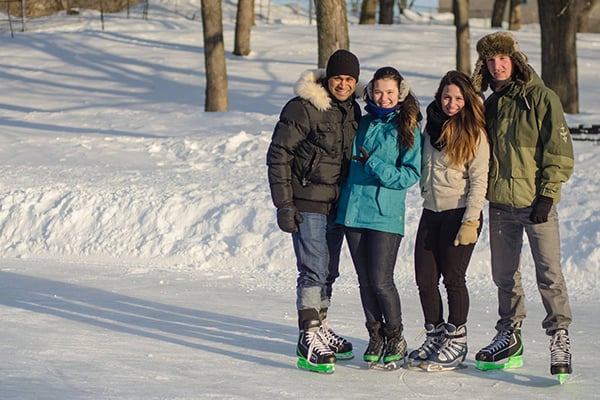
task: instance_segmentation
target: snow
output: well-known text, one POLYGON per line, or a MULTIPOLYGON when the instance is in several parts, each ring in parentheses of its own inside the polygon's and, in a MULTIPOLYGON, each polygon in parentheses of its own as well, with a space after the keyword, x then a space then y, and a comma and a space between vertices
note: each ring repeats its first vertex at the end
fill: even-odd
MULTIPOLYGON (((516 370, 481 372, 474 367, 474 352, 492 339, 496 317, 495 290, 489 274, 489 245, 485 226, 467 274, 471 297, 468 368, 453 372, 428 374, 405 370, 387 373, 366 370, 361 359, 367 340, 354 270, 345 246, 330 314, 331 326, 354 342, 357 359, 338 363, 335 374, 323 376, 296 369, 295 263, 290 237, 277 229, 266 178, 265 153, 281 107, 292 96, 294 83, 302 71, 317 66, 316 30, 301 7, 271 4, 269 24, 258 15, 248 58, 232 56, 235 3, 223 2, 230 112, 210 113, 203 112, 205 87, 202 30, 198 0, 154 0, 145 19, 139 6, 131 12, 105 16, 103 31, 97 12, 84 11, 78 16, 57 15, 27 22, 27 32, 10 37, 6 20, 0 19, 0 226, 0 399, 291 399, 434 398, 527 399, 596 398, 600 388, 595 372, 600 366, 598 357, 600 249, 599 149, 596 143, 575 141, 576 168, 559 204, 564 272, 569 287, 574 318, 571 328, 574 372, 561 387, 549 373, 548 340, 540 326, 544 313, 535 284, 532 260, 526 243, 521 264, 530 314, 524 323, 525 367, 516 370)), ((441 76, 454 66, 454 29, 451 16, 413 13, 391 26, 361 26, 350 16, 351 49, 360 57, 364 82, 381 65, 394 65, 406 76, 424 107, 430 102, 441 76)), ((407 199, 407 231, 398 257, 396 280, 401 292, 406 337, 411 349, 421 343, 422 317, 412 270, 412 249, 422 201, 414 187, 407 199)), ((579 33, 577 43, 581 113, 567 116, 570 125, 600 123, 599 82, 597 75, 600 35, 579 33)), ((541 73, 539 26, 525 26, 517 35, 532 64, 541 73)), ((487 20, 471 20, 471 43, 491 31, 487 20)))

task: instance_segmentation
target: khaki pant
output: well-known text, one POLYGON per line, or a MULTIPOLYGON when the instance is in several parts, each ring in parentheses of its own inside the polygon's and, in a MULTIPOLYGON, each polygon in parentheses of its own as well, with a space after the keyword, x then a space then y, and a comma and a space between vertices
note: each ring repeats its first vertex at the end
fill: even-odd
POLYGON ((500 317, 495 327, 499 331, 511 328, 519 328, 526 316, 525 299, 519 266, 523 242, 523 231, 527 235, 536 271, 536 281, 546 313, 541 325, 549 336, 557 329, 567 329, 572 319, 566 284, 562 273, 560 261, 560 243, 558 217, 555 205, 551 209, 547 223, 533 224, 529 219, 531 208, 519 209, 492 203, 489 207, 489 220, 492 273, 493 279, 498 289, 498 311, 500 317))

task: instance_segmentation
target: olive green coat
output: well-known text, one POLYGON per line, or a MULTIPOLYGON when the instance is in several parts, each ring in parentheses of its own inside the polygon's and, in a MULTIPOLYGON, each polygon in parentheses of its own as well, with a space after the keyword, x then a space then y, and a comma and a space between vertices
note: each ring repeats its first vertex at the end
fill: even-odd
POLYGON ((491 151, 487 197, 488 201, 518 208, 530 207, 538 194, 552 198, 555 204, 559 202, 562 183, 567 181, 573 172, 574 160, 571 138, 559 97, 546 86, 532 68, 532 79, 525 84, 514 81, 506 88, 499 93, 495 92, 488 97, 485 103, 486 107, 487 131, 490 139, 491 151))

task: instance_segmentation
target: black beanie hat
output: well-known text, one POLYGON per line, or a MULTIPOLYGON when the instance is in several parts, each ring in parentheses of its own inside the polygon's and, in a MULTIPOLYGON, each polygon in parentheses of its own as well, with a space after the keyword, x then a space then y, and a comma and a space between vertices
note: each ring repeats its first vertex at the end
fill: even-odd
POLYGON ((328 61, 326 71, 326 80, 333 76, 344 75, 352 76, 357 82, 358 80, 360 67, 359 66, 359 62, 356 56, 352 53, 343 49, 339 49, 331 55, 328 61))

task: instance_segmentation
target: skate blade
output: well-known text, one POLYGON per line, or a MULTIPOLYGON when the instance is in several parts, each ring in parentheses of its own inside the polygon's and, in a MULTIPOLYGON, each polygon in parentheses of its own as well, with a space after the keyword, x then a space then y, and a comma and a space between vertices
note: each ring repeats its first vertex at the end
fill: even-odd
POLYGON ((563 373, 559 373, 561 374, 556 374, 556 376, 560 385, 563 385, 565 382, 568 375, 569 374, 563 373))
POLYGON ((413 370, 421 370, 423 365, 427 362, 423 360, 409 360, 407 364, 407 368, 413 370))
POLYGON ((489 362, 478 360, 476 362, 476 368, 483 371, 502 369, 517 368, 523 366, 523 361, 521 356, 514 356, 509 358, 505 363, 498 364, 494 362, 489 362))
POLYGON ((444 365, 431 362, 427 362, 429 363, 421 363, 420 368, 428 372, 442 372, 455 370, 460 369, 467 368, 467 365, 461 363, 456 365, 444 365))
POLYGON ((298 368, 314 372, 326 374, 332 374, 335 369, 335 364, 322 364, 316 365, 310 364, 304 357, 299 357, 297 363, 298 368))
POLYGON ((368 364, 368 369, 387 371, 393 371, 399 369, 404 365, 402 360, 398 360, 400 361, 395 361, 383 364, 384 363, 370 362, 368 364))
POLYGON ((350 352, 340 353, 334 353, 336 357, 336 360, 347 361, 345 360, 350 360, 354 359, 354 355, 352 351, 348 351, 350 352))

